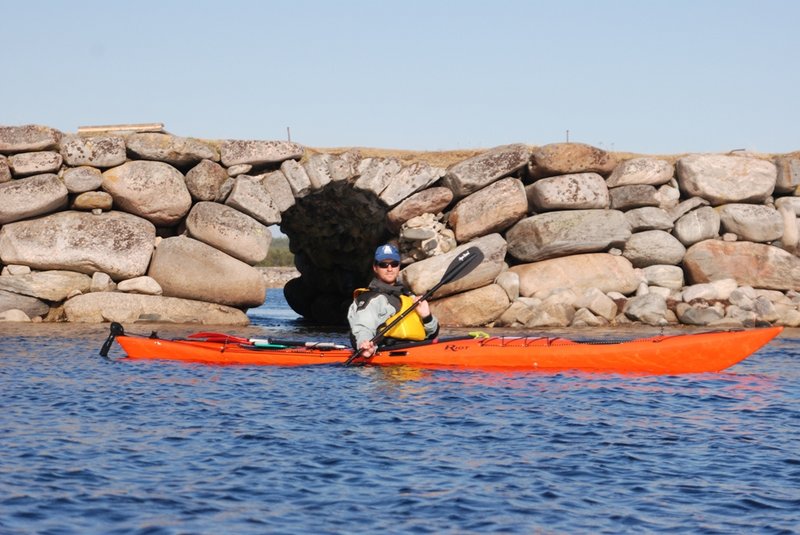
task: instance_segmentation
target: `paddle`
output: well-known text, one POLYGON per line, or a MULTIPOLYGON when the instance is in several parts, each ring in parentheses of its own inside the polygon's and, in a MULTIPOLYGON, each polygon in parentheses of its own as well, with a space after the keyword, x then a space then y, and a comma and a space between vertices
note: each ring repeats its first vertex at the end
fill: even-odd
MULTIPOLYGON (((481 250, 476 247, 470 247, 456 256, 445 271, 440 281, 419 298, 413 305, 386 326, 371 339, 371 343, 375 344, 382 340, 386 333, 390 330, 416 308, 420 301, 429 299, 439 288, 448 283, 452 282, 461 278, 469 273, 482 262, 484 256, 481 250)), ((357 348, 344 364, 348 367, 361 354, 361 350, 357 348)))
POLYGON ((108 358, 108 354, 111 347, 114 341, 117 336, 121 336, 125 334, 123 326, 117 322, 112 322, 110 325, 110 333, 102 346, 100 351, 100 355, 105 358, 108 358))

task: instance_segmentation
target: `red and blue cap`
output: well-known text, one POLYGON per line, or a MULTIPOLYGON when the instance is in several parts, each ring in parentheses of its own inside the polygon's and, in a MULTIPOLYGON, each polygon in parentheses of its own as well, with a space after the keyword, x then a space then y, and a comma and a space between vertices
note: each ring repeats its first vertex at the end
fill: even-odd
POLYGON ((375 262, 379 262, 389 260, 394 260, 399 262, 401 258, 397 248, 390 244, 385 244, 380 246, 376 249, 374 257, 375 262))

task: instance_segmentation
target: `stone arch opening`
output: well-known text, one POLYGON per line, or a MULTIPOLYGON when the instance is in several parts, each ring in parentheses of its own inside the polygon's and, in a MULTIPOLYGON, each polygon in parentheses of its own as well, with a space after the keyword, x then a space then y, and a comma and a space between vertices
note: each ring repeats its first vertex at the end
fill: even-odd
POLYGON ((300 277, 290 280, 284 287, 285 298, 293 310, 311 322, 336 325, 345 323, 347 309, 352 301, 353 289, 367 285, 371 277, 371 258, 375 248, 390 237, 386 222, 387 205, 372 192, 355 188, 346 182, 334 182, 317 191, 297 200, 282 216, 281 231, 287 235, 300 277))

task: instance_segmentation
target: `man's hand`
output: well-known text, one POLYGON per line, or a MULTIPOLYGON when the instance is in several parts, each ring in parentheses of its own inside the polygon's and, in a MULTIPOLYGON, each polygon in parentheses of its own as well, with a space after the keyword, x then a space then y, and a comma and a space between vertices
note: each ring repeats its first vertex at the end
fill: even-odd
POLYGON ((366 358, 371 358, 375 353, 377 348, 375 344, 370 340, 366 340, 359 345, 359 357, 366 358))
POLYGON ((415 302, 418 302, 416 309, 416 311, 421 318, 428 318, 431 314, 429 304, 426 300, 419 301, 419 298, 415 298, 415 302))

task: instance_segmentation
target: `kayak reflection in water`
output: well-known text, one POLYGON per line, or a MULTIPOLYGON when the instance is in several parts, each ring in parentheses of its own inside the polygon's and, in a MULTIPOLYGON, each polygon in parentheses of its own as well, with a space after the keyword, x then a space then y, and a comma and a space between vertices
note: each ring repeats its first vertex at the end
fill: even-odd
POLYGON ((400 272, 400 254, 392 244, 383 244, 376 249, 372 268, 375 276, 367 288, 356 289, 354 293, 354 301, 348 309, 348 319, 351 330, 351 341, 355 349, 361 349, 360 356, 368 358, 375 354, 377 346, 373 339, 397 317, 409 309, 415 307, 411 313, 406 314, 402 320, 382 335, 385 343, 394 340, 423 340, 433 338, 438 334, 439 327, 438 322, 431 312, 427 300, 419 301, 398 279, 400 272))

